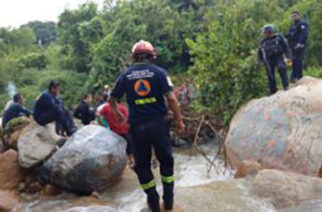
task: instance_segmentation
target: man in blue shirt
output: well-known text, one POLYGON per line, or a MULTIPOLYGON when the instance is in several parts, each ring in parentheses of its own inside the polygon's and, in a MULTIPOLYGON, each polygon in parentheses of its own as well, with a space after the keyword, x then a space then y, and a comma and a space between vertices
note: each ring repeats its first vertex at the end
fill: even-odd
POLYGON ((28 116, 32 115, 32 112, 23 106, 24 100, 23 96, 20 94, 16 94, 13 98, 13 103, 4 113, 2 121, 2 125, 3 129, 5 128, 8 122, 15 118, 17 118, 23 116, 28 116))
POLYGON ((71 115, 68 111, 64 109, 63 104, 61 100, 57 98, 60 92, 60 82, 51 81, 48 88, 48 91, 43 92, 37 100, 35 104, 34 111, 34 118, 36 122, 40 125, 44 126, 52 122, 56 122, 57 126, 62 126, 62 130, 70 137, 76 130, 76 128, 71 115))
POLYGON ((292 13, 292 18, 294 22, 294 23, 289 30, 289 32, 287 36, 288 41, 292 51, 293 59, 293 69, 291 77, 291 82, 293 83, 299 80, 303 77, 303 63, 305 50, 307 45, 307 41, 309 32, 309 27, 307 23, 305 21, 301 20, 300 14, 297 10, 292 13))
POLYGON ((165 119, 168 110, 165 103, 166 98, 169 108, 174 112, 176 119, 178 133, 182 133, 185 127, 181 115, 177 100, 173 93, 173 85, 170 78, 165 70, 151 63, 156 57, 156 52, 153 46, 148 42, 144 41, 140 41, 132 48, 132 56, 134 63, 125 73, 120 76, 111 94, 111 98, 110 103, 113 111, 121 122, 126 120, 117 108, 117 99, 121 99, 125 94, 129 107, 130 115, 129 119, 130 125, 130 132, 132 139, 133 150, 135 161, 135 171, 138 176, 141 186, 147 195, 148 205, 153 212, 160 212, 159 197, 156 187, 156 183, 151 168, 151 162, 152 148, 155 150, 156 156, 160 163, 160 169, 164 191, 163 193, 164 207, 167 210, 172 210, 173 206, 174 175, 174 162, 170 137, 169 127, 165 119))
POLYGON ((263 29, 264 39, 261 41, 260 46, 258 53, 260 62, 263 62, 267 71, 268 82, 271 95, 277 92, 277 87, 276 83, 275 70, 278 69, 282 82, 284 90, 287 90, 288 86, 288 78, 286 69, 286 65, 284 59, 284 55, 288 56, 289 49, 286 39, 281 35, 275 34, 274 25, 265 25, 263 29))
POLYGON ((77 107, 74 113, 74 117, 75 117, 81 120, 83 125, 89 125, 94 119, 95 121, 95 114, 94 110, 91 106, 92 100, 93 102, 93 98, 92 94, 86 94, 83 99, 82 101, 77 107))

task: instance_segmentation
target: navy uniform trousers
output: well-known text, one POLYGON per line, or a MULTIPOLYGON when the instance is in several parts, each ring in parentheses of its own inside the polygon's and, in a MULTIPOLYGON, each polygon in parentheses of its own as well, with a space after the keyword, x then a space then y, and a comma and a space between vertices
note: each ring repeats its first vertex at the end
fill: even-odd
POLYGON ((172 146, 170 136, 169 126, 164 117, 159 117, 139 124, 131 125, 130 133, 132 137, 133 151, 135 162, 135 171, 138 176, 142 188, 148 196, 148 202, 153 211, 153 204, 159 204, 159 196, 156 190, 156 183, 153 176, 151 160, 152 156, 152 147, 154 150, 157 158, 160 163, 160 171, 164 190, 163 197, 164 201, 169 203, 173 202, 174 176, 173 178, 174 168, 174 160, 172 152, 172 146))
POLYGON ((292 51, 293 58, 293 64, 291 78, 291 82, 295 82, 296 80, 300 80, 303 76, 303 62, 304 58, 305 48, 301 48, 297 49, 293 49, 292 51))
POLYGON ((268 79, 269 89, 271 94, 273 94, 277 92, 277 86, 275 73, 276 67, 278 70, 282 81, 283 87, 285 90, 287 89, 289 84, 288 82, 288 78, 287 74, 286 65, 282 57, 278 56, 275 56, 267 58, 268 61, 267 62, 269 66, 270 67, 266 67, 268 79))

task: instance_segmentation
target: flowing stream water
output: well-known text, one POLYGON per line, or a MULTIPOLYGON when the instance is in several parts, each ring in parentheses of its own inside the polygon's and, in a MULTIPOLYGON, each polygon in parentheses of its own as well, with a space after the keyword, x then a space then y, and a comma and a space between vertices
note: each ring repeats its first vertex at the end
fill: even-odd
MULTIPOLYGON (((272 212, 276 211, 272 206, 255 198, 250 194, 244 181, 240 180, 233 180, 233 171, 225 168, 223 162, 219 159, 215 161, 215 167, 207 174, 209 166, 204 157, 200 155, 190 156, 189 150, 176 150, 175 155, 176 201, 185 211, 197 212, 218 211, 247 212, 251 211, 258 212, 272 212)), ((147 212, 146 205, 145 195, 138 186, 137 178, 133 171, 127 168, 124 173, 122 181, 105 193, 100 195, 99 199, 92 197, 81 197, 70 194, 65 194, 49 198, 41 198, 26 204, 19 210, 26 212, 54 212, 58 211, 73 212, 147 212)), ((209 157, 213 156, 216 149, 214 146, 207 146, 209 157)), ((156 180, 161 178, 155 169, 156 180)), ((161 193, 162 187, 159 182, 158 187, 161 193)))

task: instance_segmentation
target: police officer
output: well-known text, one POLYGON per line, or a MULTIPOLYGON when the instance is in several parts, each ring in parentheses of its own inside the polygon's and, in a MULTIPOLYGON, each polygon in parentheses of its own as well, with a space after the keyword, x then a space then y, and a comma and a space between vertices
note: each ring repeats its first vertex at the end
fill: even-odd
POLYGON ((281 35, 275 34, 273 25, 267 25, 263 27, 264 38, 261 42, 258 55, 260 62, 263 62, 267 71, 268 81, 270 93, 273 94, 277 92, 277 87, 276 83, 275 70, 277 67, 281 78, 284 90, 288 89, 288 79, 287 75, 286 66, 283 55, 288 55, 288 45, 286 39, 281 35))
POLYGON ((301 20, 300 14, 297 10, 292 13, 292 18, 294 22, 288 33, 287 38, 292 51, 293 61, 293 70, 291 76, 291 82, 293 83, 302 78, 303 76, 303 66, 304 54, 307 42, 307 40, 309 32, 309 27, 307 23, 305 21, 301 20))
POLYGON ((165 102, 166 98, 169 107, 175 115, 177 124, 178 133, 182 133, 185 127, 177 101, 173 93, 173 85, 166 71, 152 63, 156 56, 156 52, 151 43, 142 40, 133 46, 132 53, 133 65, 123 74, 119 78, 111 94, 110 103, 113 111, 121 122, 125 120, 122 114, 117 107, 117 99, 122 98, 126 93, 127 102, 129 106, 130 114, 129 120, 130 124, 130 133, 132 137, 133 152, 135 160, 135 165, 134 169, 137 175, 142 188, 146 192, 149 207, 154 212, 160 211, 159 196, 156 187, 156 183, 151 168, 151 160, 152 148, 155 150, 156 156, 160 163, 160 169, 163 186, 163 192, 164 208, 171 211, 173 207, 174 173, 174 161, 169 132, 169 127, 165 119, 167 112, 167 108, 165 102))

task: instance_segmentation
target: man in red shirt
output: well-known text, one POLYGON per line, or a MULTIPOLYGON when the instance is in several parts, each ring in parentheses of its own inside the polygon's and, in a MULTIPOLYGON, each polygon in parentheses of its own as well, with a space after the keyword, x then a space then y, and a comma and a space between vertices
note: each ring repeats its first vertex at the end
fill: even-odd
MULTIPOLYGON (((134 166, 134 161, 132 152, 131 143, 131 138, 129 134, 129 125, 128 123, 129 113, 128 109, 124 106, 123 106, 121 102, 118 102, 118 106, 117 104, 118 109, 122 115, 126 118, 124 122, 120 123, 117 117, 113 111, 109 103, 106 103, 101 110, 98 115, 99 115, 99 120, 101 120, 101 118, 104 118, 106 122, 107 122, 110 129, 112 131, 116 133, 122 137, 127 141, 127 147, 126 151, 129 159, 130 166, 134 166)), ((103 125, 102 123, 99 124, 103 125)))

